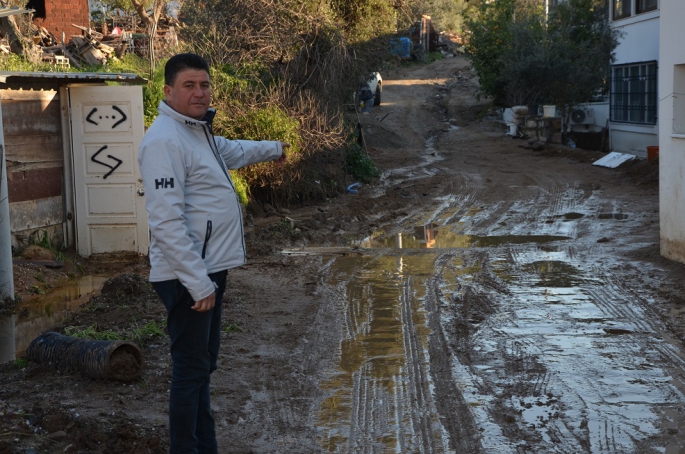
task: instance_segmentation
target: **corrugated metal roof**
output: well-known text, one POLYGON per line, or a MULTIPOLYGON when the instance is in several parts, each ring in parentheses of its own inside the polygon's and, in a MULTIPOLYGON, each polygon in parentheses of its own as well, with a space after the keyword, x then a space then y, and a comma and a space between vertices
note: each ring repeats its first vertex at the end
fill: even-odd
POLYGON ((5 17, 20 14, 24 14, 33 12, 36 10, 30 9, 23 9, 18 7, 12 6, 0 6, 0 17, 5 17))
POLYGON ((147 80, 133 73, 115 73, 93 72, 22 72, 0 71, 0 83, 7 83, 9 79, 15 79, 15 81, 22 79, 26 80, 35 79, 63 79, 70 82, 99 81, 114 81, 125 82, 131 84, 146 84, 147 80))

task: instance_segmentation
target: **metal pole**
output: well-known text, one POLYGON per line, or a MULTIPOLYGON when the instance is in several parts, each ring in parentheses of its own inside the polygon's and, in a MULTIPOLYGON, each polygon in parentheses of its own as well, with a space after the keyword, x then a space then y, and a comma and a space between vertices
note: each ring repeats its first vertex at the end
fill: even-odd
POLYGON ((7 175, 5 160, 5 153, 4 134, 2 126, 2 109, 0 104, 0 301, 8 297, 14 299, 14 289, 12 259, 11 240, 7 175))

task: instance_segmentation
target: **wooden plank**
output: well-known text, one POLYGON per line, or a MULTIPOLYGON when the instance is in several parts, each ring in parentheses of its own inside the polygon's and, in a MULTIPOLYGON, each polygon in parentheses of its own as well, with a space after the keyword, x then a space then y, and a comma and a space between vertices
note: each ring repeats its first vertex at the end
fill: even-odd
POLYGON ((28 135, 24 135, 12 136, 8 135, 5 137, 6 157, 7 161, 13 161, 14 164, 23 163, 52 162, 63 162, 62 138, 61 134, 38 134, 28 135))
POLYGON ((62 196, 27 201, 10 203, 10 228, 12 232, 18 232, 33 229, 61 224, 63 220, 62 196))
POLYGON ((55 90, 38 90, 40 91, 25 90, 0 89, 0 100, 42 100, 55 101, 59 100, 59 93, 55 90))
POLYGON ((97 39, 101 39, 104 35, 99 32, 95 30, 74 24, 72 24, 72 26, 86 32, 86 34, 91 36, 97 39))
POLYGON ((59 134, 61 126, 61 118, 60 105, 58 100, 3 100, 2 104, 3 116, 3 127, 5 136, 33 134, 59 134))
POLYGON ((12 171, 8 171, 8 188, 10 205, 16 202, 20 202, 58 196, 61 198, 62 194, 63 178, 63 170, 61 166, 52 168, 29 170, 16 172, 12 171))
POLYGON ((61 45, 61 50, 64 56, 65 56, 70 59, 71 64, 78 68, 79 69, 83 69, 83 65, 70 53, 64 45, 61 45))
POLYGON ((107 59, 104 56, 99 50, 92 47, 87 47, 85 51, 81 55, 85 60, 88 64, 96 66, 105 63, 107 59))

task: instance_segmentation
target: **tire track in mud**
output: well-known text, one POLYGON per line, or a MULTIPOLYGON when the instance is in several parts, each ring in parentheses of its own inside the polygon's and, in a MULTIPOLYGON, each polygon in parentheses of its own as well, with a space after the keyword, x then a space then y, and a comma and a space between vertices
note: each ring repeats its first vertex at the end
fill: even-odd
MULTIPOLYGON (((472 259, 471 266, 480 261, 480 270, 461 282, 465 286, 453 297, 461 311, 442 318, 449 346, 460 363, 455 369, 467 368, 468 384, 478 391, 465 399, 472 405, 486 401, 487 410, 476 418, 476 425, 491 425, 494 420, 500 428, 492 431, 485 449, 519 452, 618 452, 634 449, 634 440, 647 437, 656 430, 654 418, 647 425, 652 428, 640 429, 644 422, 639 415, 650 405, 641 397, 635 402, 611 395, 611 384, 618 384, 617 377, 610 376, 601 386, 594 386, 594 379, 607 365, 585 370, 586 378, 567 379, 552 355, 565 355, 564 346, 557 341, 549 343, 545 337, 569 338, 581 343, 603 343, 605 338, 621 337, 621 347, 609 341, 622 357, 644 356, 645 345, 654 354, 656 362, 681 365, 682 361, 671 345, 651 341, 657 329, 645 320, 645 313, 632 303, 625 287, 599 268, 584 269, 583 262, 592 262, 603 249, 594 242, 585 240, 583 244, 560 243, 541 248, 535 244, 468 251, 464 256, 472 259), (570 313, 549 313, 543 317, 559 317, 569 325, 557 333, 553 324, 541 325, 542 337, 527 328, 527 319, 519 324, 517 315, 532 295, 542 315, 546 309, 540 303, 564 304, 564 299, 571 298, 570 313), (497 338, 506 339, 484 356, 480 347, 474 348, 479 340, 489 342, 497 338), (483 370, 493 373, 497 368, 497 355, 504 360, 505 376, 494 379, 483 374, 483 370), (634 421, 610 407, 617 404, 630 406, 638 419, 634 421), (475 306, 485 311, 485 317, 480 320, 472 315, 475 306), (500 281, 501 285, 483 286, 482 282, 500 281), (541 293, 539 287, 551 287, 551 294, 541 293), (535 266, 551 268, 547 276, 535 266), (581 393, 585 387, 592 395, 589 399, 581 393), (512 289, 513 293, 508 297, 501 287, 512 289), (503 309, 508 313, 508 320, 501 318, 503 309), (583 306, 574 314, 573 304, 583 306), (553 288, 560 279, 562 290, 553 288), (494 273, 489 265, 497 262, 494 273), (562 276, 570 272, 581 276, 562 276), (565 334, 578 330, 581 334, 565 334), (513 335, 520 328, 523 334, 513 335)), ((570 182, 566 185, 553 182, 530 199, 530 189, 523 189, 506 201, 488 206, 483 204, 484 189, 443 197, 441 206, 429 217, 458 232, 489 232, 513 210, 515 219, 507 222, 508 226, 494 230, 516 233, 521 226, 535 225, 535 231, 572 237, 607 233, 612 224, 596 226, 597 219, 608 217, 601 211, 618 212, 617 202, 597 202, 593 185, 570 182)), ((658 395, 682 398, 676 390, 657 378, 658 395)), ((454 305, 450 298, 434 290, 439 306, 454 305)), ((634 388, 651 381, 638 375, 632 379, 634 388)), ((626 393, 644 393, 646 389, 631 389, 629 385, 626 393)), ((432 279, 434 289, 439 287, 439 274, 432 279)), ((639 361, 631 366, 629 361, 622 363, 639 371, 639 361)), ((440 356, 431 351, 431 361, 440 356)), ((469 187, 455 184, 450 189, 469 187)))
MULTIPOLYGON (((526 265, 545 252, 518 247, 505 255, 512 261, 500 261, 514 279, 507 282, 515 298, 505 295, 494 287, 483 288, 467 283, 464 295, 474 300, 488 301, 497 309, 483 327, 472 334, 466 344, 471 348, 471 355, 456 355, 480 380, 471 380, 481 397, 491 400, 489 417, 498 422, 503 434, 510 442, 486 445, 486 449, 503 449, 508 445, 513 452, 631 452, 634 448, 634 442, 656 432, 658 420, 643 416, 651 405, 676 407, 683 398, 660 368, 659 363, 683 365, 672 346, 655 337, 655 328, 641 308, 632 302, 632 293, 620 285, 610 273, 594 273, 593 278, 569 283, 552 291, 560 301, 545 301, 547 289, 536 287, 537 275, 526 265), (473 348, 478 340, 496 343, 489 348, 473 348), (502 366, 506 375, 493 372, 502 366), (560 311, 553 306, 568 306, 560 311), (574 424, 580 416, 581 424, 574 424), (507 313, 507 319, 498 316, 507 313), (566 297, 558 295, 566 291, 566 297)), ((455 320, 471 318, 463 303, 452 316, 455 320)), ((452 334, 469 336, 469 330, 457 330, 452 334)), ((582 264, 574 263, 577 269, 584 273, 582 264)))
MULTIPOLYGON (((672 381, 682 382, 683 363, 680 351, 660 337, 663 327, 649 319, 644 302, 611 270, 617 266, 613 245, 599 240, 639 226, 640 222, 623 222, 621 199, 608 199, 594 182, 590 184, 559 172, 560 167, 534 168, 528 173, 508 169, 498 158, 509 159, 507 153, 480 157, 477 150, 479 135, 467 126, 425 142, 441 157, 465 152, 460 164, 430 158, 415 169, 398 169, 391 175, 400 185, 412 178, 417 186, 432 175, 453 173, 436 198, 409 204, 400 219, 377 228, 388 241, 369 241, 362 247, 377 248, 374 259, 381 263, 383 253, 397 260, 396 306, 402 349, 401 366, 395 369, 390 380, 379 379, 376 370, 367 363, 355 368, 351 396, 355 428, 346 440, 348 452, 481 452, 524 453, 633 452, 661 430, 658 413, 677 412, 685 399, 672 381), (444 152, 441 141, 448 135, 464 134, 459 146, 444 152), (419 253, 389 251, 393 248, 427 248, 419 253), (449 440, 440 444, 438 420, 449 440), (419 255, 432 265, 416 266, 419 255), (432 234, 421 239, 418 227, 432 234)), ((372 327, 373 318, 358 322, 364 310, 353 309, 346 325, 372 327)), ((373 295, 359 307, 376 304, 378 294, 373 295)), ((348 331, 368 335, 374 332, 356 328, 348 331)), ((345 279, 359 280, 360 274, 351 273, 345 279)))
POLYGON ((436 447, 433 439, 432 416, 436 414, 435 409, 429 413, 425 410, 434 407, 428 385, 428 372, 423 368, 426 363, 423 352, 423 346, 414 324, 412 301, 412 279, 407 279, 404 283, 400 300, 400 322, 402 327, 404 344, 404 354, 407 366, 408 387, 410 404, 408 410, 411 420, 415 443, 408 445, 401 451, 405 453, 407 449, 413 452, 429 453, 436 452, 436 447))
POLYGON ((454 260, 454 254, 441 254, 436 260, 434 273, 426 284, 428 290, 424 303, 427 312, 428 326, 431 330, 428 342, 428 349, 430 356, 430 367, 435 387, 436 400, 442 423, 450 436, 449 446, 454 452, 475 453, 482 452, 475 424, 467 404, 453 377, 451 364, 454 360, 440 322, 440 316, 442 309, 442 303, 448 299, 443 292, 444 284, 444 274, 454 260))
MULTIPOLYGON (((470 414, 452 378, 450 352, 440 332, 439 314, 436 310, 437 299, 435 295, 422 296, 427 286, 426 279, 403 272, 383 273, 381 278, 368 273, 375 266, 388 268, 382 264, 376 264, 374 258, 358 259, 342 258, 342 262, 359 261, 360 272, 341 275, 328 280, 347 287, 343 334, 339 369, 327 372, 321 388, 330 396, 325 399, 316 424, 322 432, 322 444, 328 452, 376 453, 390 451, 420 453, 479 452, 479 443, 470 414), (348 375, 350 386, 344 385, 348 375), (336 387, 329 389, 328 382, 336 387)), ((408 267, 432 268, 435 254, 415 255, 392 257, 408 267)), ((349 269, 349 264, 341 267, 349 269)))

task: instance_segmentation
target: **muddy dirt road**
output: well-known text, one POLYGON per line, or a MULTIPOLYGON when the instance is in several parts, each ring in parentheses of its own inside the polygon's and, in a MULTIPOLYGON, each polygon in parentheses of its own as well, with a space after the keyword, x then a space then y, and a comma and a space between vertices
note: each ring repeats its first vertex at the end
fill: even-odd
MULTIPOLYGON (((287 211, 268 217, 253 206, 246 237, 253 252, 249 265, 230 272, 220 368, 213 376, 212 396, 221 453, 549 453, 677 453, 684 449, 685 397, 683 266, 658 256, 658 168, 639 159, 614 170, 591 165, 602 153, 559 147, 537 152, 522 148, 486 116, 487 104, 476 99, 477 84, 467 62, 458 57, 384 73, 383 104, 361 118, 368 152, 383 171, 381 181, 323 205, 287 211)), ((143 345, 147 366, 141 380, 131 384, 105 383, 54 370, 50 365, 3 365, 0 372, 0 452, 157 453, 166 450, 166 403, 170 370, 167 339, 159 336, 143 345)), ((144 280, 146 264, 131 266, 67 324, 113 330, 164 318, 160 305, 144 280)))

